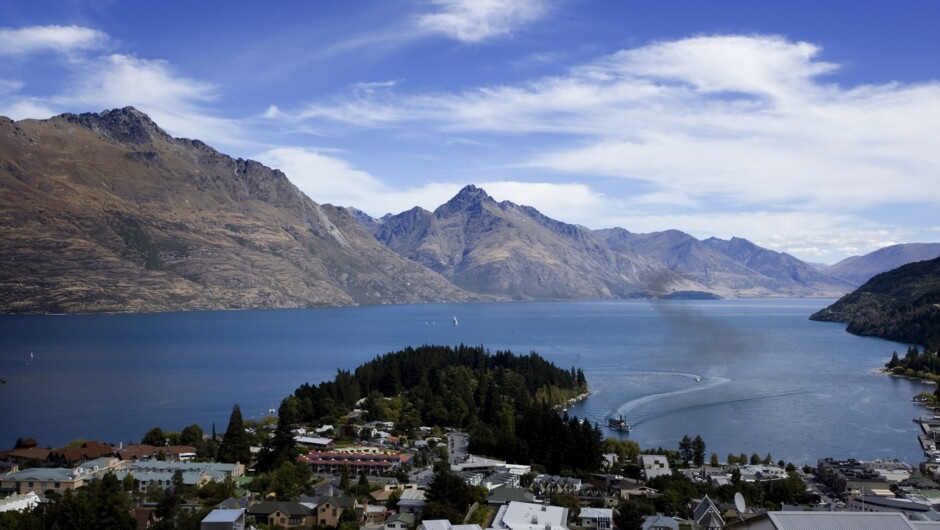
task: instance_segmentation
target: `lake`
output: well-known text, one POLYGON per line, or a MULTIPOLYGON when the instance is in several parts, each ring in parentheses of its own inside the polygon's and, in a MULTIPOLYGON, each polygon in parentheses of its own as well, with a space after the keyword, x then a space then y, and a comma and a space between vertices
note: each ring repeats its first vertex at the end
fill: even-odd
POLYGON ((0 316, 0 413, 0 448, 11 447, 17 437, 34 437, 42 446, 59 446, 79 438, 114 442, 138 441, 152 426, 175 432, 192 423, 224 433, 232 406, 238 402, 245 418, 260 418, 304 382, 318 383, 381 354, 423 344, 476 345, 523 354, 534 350, 563 368, 582 367, 593 395, 569 409, 569 414, 606 424, 606 418, 622 414, 635 428, 628 434, 604 431, 638 441, 642 447, 676 448, 683 434, 703 436, 709 454, 772 453, 774 458, 813 465, 819 457, 899 459, 915 465, 922 458, 912 417, 924 411, 910 402, 913 395, 933 386, 874 373, 896 350, 903 355, 907 345, 846 334, 844 325, 809 321, 807 316, 833 301, 817 299, 748 299, 709 301, 648 301, 515 302, 123 315, 0 316))

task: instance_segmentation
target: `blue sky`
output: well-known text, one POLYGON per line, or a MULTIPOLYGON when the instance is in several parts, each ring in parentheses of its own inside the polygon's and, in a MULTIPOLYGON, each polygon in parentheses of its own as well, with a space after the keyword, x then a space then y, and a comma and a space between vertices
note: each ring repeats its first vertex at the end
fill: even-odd
POLYGON ((511 0, 388 0, 371 2, 287 1, 272 5, 255 2, 68 2, 16 1, 0 5, 0 114, 21 120, 134 105, 175 136, 200 139, 232 156, 251 158, 280 169, 316 202, 358 207, 375 217, 419 206, 434 209, 468 183, 485 188, 494 198, 534 206, 550 217, 594 228, 619 226, 638 233, 678 228, 700 238, 739 236, 806 260, 827 263, 894 243, 940 241, 940 31, 940 2, 925 0, 831 2, 511 0))

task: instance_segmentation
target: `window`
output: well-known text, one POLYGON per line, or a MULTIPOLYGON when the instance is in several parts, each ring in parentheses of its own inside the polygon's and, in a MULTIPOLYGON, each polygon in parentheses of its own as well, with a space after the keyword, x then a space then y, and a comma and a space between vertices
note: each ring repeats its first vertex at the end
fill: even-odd
POLYGON ((54 484, 54 488, 58 490, 59 488, 60 490, 60 482, 55 482, 54 484))

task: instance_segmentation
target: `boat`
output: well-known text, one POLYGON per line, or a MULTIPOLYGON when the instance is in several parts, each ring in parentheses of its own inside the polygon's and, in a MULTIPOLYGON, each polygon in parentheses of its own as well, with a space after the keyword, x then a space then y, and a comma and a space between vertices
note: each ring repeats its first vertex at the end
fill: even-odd
POLYGON ((607 422, 609 428, 620 431, 630 431, 631 429, 629 423, 620 414, 619 418, 608 418, 607 422))
POLYGON ((453 319, 453 326, 458 326, 458 321, 456 316, 454 316, 453 319))

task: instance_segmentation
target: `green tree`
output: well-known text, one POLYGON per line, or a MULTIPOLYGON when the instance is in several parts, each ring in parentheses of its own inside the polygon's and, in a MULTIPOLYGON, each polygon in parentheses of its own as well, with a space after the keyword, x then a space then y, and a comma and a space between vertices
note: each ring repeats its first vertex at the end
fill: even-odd
POLYGON ((135 521, 131 514, 132 505, 128 494, 122 489, 121 484, 113 473, 108 472, 100 480, 92 481, 89 487, 89 492, 92 497, 95 516, 94 519, 96 528, 116 530, 133 530, 137 527, 135 521))
POLYGON ((760 456, 756 453, 752 453, 751 457, 750 458, 750 464, 753 465, 757 465, 761 464, 762 461, 760 456))
POLYGON ((196 448, 197 453, 201 452, 205 444, 205 434, 200 426, 196 424, 192 424, 183 429, 180 434, 180 444, 190 446, 196 448))
POLYGON ((158 427, 156 427, 149 430, 144 436, 140 443, 159 447, 166 445, 167 441, 166 435, 162 429, 158 427))
POLYGON ((717 467, 720 466, 720 462, 717 453, 713 452, 710 456, 710 460, 709 465, 713 467, 717 467))
POLYGON ((218 461, 228 463, 243 463, 247 464, 250 460, 250 443, 246 432, 239 405, 235 404, 233 408, 227 428, 218 451, 218 461))
POLYGON ((348 494, 351 490, 351 486, 350 477, 348 466, 344 463, 341 470, 340 481, 339 487, 343 492, 348 494))
POLYGON ((686 435, 684 435, 679 444, 679 457, 683 465, 687 466, 693 459, 693 455, 692 440, 687 433, 686 435))
POLYGON ((692 457, 693 464, 698 467, 703 466, 705 461, 706 447, 705 443, 701 437, 697 435, 691 443, 692 457))
POLYGON ((300 400, 292 395, 282 400, 279 408, 277 426, 272 436, 265 440, 257 465, 258 470, 268 471, 279 467, 282 463, 293 460, 296 444, 292 430, 294 425, 299 422, 299 412, 300 400))

